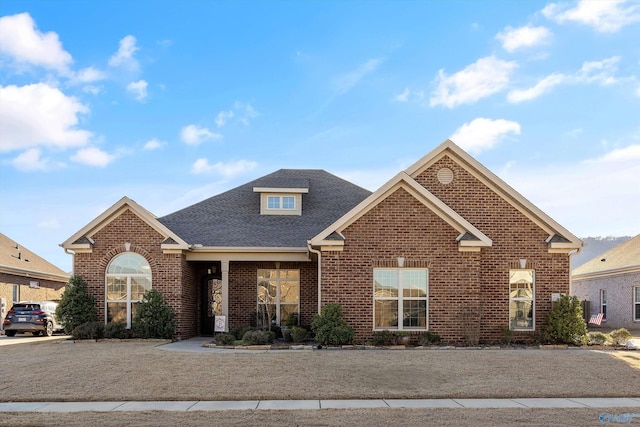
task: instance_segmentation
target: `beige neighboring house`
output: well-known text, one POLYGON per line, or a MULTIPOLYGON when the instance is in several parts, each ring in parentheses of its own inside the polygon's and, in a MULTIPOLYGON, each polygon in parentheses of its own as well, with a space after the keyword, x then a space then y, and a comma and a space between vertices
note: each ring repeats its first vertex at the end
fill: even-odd
POLYGON ((21 301, 41 301, 48 300, 59 301, 69 279, 70 275, 0 232, 0 298, 6 305, 0 317, 3 321, 6 314, 14 302, 21 301))
POLYGON ((596 257, 572 271, 572 280, 571 293, 583 300, 589 301, 591 315, 600 313, 604 313, 603 327, 635 329, 640 331, 640 234, 633 238, 596 257))

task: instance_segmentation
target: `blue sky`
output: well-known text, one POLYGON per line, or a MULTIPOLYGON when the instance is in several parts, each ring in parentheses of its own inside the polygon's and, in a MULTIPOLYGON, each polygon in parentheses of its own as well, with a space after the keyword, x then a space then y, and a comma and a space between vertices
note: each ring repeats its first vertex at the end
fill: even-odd
POLYGON ((68 272, 73 259, 57 246, 126 194, 159 217, 281 168, 322 168, 373 191, 449 137, 548 214, 578 236, 635 235, 640 232, 640 1, 334 1, 102 2, 2 0, 0 22, 0 231, 68 272))

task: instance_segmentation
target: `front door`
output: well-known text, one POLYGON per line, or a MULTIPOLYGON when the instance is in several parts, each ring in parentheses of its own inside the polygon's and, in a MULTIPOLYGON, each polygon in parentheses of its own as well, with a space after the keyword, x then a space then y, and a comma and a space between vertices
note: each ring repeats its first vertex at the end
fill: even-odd
POLYGON ((214 323, 216 315, 222 315, 222 306, 224 296, 222 290, 222 281, 220 275, 208 275, 203 278, 201 286, 201 335, 206 336, 212 336, 214 333, 214 323))

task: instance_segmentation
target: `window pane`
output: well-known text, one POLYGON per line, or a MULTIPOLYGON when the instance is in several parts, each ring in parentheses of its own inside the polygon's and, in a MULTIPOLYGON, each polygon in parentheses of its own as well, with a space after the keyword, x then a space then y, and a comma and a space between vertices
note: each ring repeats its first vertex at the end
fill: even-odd
POLYGON ((258 302, 263 303, 275 303, 277 296, 277 281, 263 281, 258 284, 258 302))
POLYGON ((127 286, 126 277, 107 277, 107 300, 127 300, 127 286))
POLYGON ((510 284, 514 284, 519 283, 519 284, 526 283, 533 284, 533 270, 510 270, 510 284))
POLYGON ((279 209, 280 207, 280 197, 276 196, 268 196, 268 209, 279 209))
POLYGON ((640 303, 640 287, 636 287, 634 288, 635 292, 635 301, 636 303, 640 303))
POLYGON ((142 300, 145 292, 151 289, 151 282, 148 278, 132 277, 131 280, 131 300, 142 300))
POLYGON ((280 278, 285 279, 298 279, 299 277, 299 270, 280 270, 280 278))
POLYGON ((398 297, 398 270, 374 270, 374 295, 376 298, 385 297, 398 297))
POLYGON ((149 265, 145 258, 138 254, 134 253, 124 253, 119 255, 111 261, 106 274, 151 274, 151 270, 149 265))
POLYGON ((281 303, 290 302, 298 302, 299 298, 299 281, 281 281, 280 300, 281 303))
POLYGON ((529 283, 522 283, 518 284, 510 284, 510 298, 515 299, 513 298, 524 299, 533 299, 533 284, 529 283))
POLYGON ((513 329, 533 329, 533 305, 532 301, 510 301, 510 327, 513 329))
POLYGON ((276 320, 276 311, 277 307, 276 304, 258 304, 258 317, 257 322, 259 327, 267 327, 270 323, 274 324, 276 320))
POLYGON ((287 196, 282 198, 283 209, 294 209, 295 207, 295 201, 294 197, 287 196))
POLYGON ((397 328, 398 324, 398 302, 395 300, 375 300, 375 318, 374 320, 376 328, 397 328))
POLYGON ((635 306, 635 316, 634 320, 640 320, 640 303, 636 303, 635 306))
POLYGON ((118 322, 127 323, 127 308, 125 303, 117 302, 119 303, 107 302, 107 322, 118 322))
POLYGON ((284 325, 289 315, 294 314, 298 314, 299 310, 298 309, 298 304, 281 304, 280 309, 280 325, 284 325))
POLYGON ((427 293, 427 274, 426 270, 406 270, 402 272, 402 276, 403 296, 415 298, 426 297, 427 293))
POLYGON ((411 300, 407 301, 403 301, 403 327, 415 327, 426 328, 426 316, 427 312, 426 308, 426 300, 411 300))

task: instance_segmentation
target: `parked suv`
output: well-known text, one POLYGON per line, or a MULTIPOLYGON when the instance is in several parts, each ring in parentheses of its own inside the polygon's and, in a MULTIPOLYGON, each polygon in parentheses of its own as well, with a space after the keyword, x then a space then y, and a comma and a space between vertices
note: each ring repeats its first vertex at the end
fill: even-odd
POLYGON ((7 314, 3 324, 4 329, 7 336, 14 336, 18 332, 30 332, 35 336, 42 334, 48 336, 52 336, 55 331, 64 329, 62 325, 58 323, 55 317, 55 311, 58 304, 51 301, 45 301, 41 302, 23 302, 15 303, 7 314))

